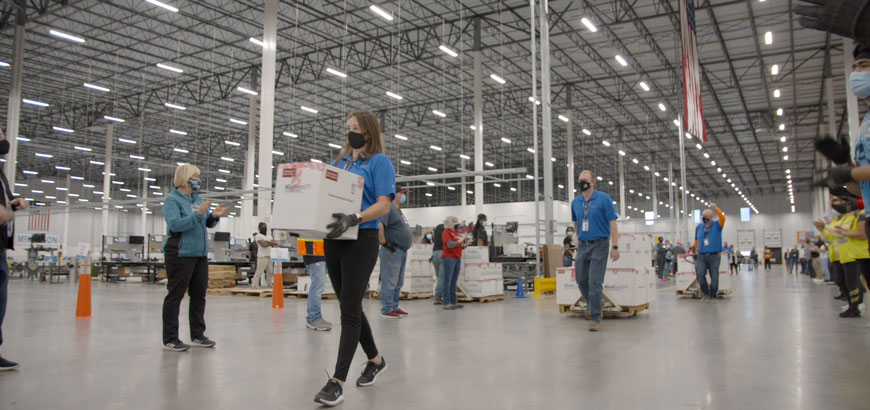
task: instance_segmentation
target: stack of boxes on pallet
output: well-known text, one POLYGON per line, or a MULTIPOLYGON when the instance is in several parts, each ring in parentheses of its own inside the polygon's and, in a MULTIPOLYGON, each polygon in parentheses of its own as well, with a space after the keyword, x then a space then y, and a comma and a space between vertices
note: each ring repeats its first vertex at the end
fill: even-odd
POLYGON ((489 263, 489 247, 469 247, 463 250, 460 276, 457 282, 459 287, 465 290, 468 297, 475 298, 479 298, 497 295, 503 295, 504 291, 504 283, 502 271, 503 267, 501 263, 489 263))
POLYGON ((209 265, 208 280, 208 288, 212 289, 227 288, 235 287, 236 271, 236 267, 232 265, 209 265))
POLYGON ((416 243, 411 246, 407 252, 405 275, 403 285, 401 289, 401 293, 433 293, 435 284, 435 273, 433 264, 430 261, 432 254, 433 245, 429 244, 416 243))
MULTIPOLYGON (((697 275, 695 269, 695 264, 686 262, 686 255, 681 255, 678 260, 678 271, 676 274, 676 294, 680 295, 693 292, 698 289, 697 280, 697 275)), ((730 273, 730 265, 727 257, 723 254, 720 259, 719 274, 719 282, 718 291, 720 295, 731 293, 733 279, 730 273)), ((712 279, 707 274, 708 285, 712 279)))
MULTIPOLYGON (((620 306, 640 306, 654 302, 656 298, 656 278, 654 269, 650 268, 651 260, 651 241, 647 235, 619 234, 619 241, 620 259, 614 262, 608 257, 603 289, 605 299, 620 306)), ((573 305, 581 296, 576 280, 574 268, 558 268, 556 273, 557 283, 557 305, 573 305)))
MULTIPOLYGON (((306 295, 309 293, 311 285, 311 279, 310 275, 306 272, 305 274, 300 274, 297 278, 297 293, 306 295)), ((325 280, 324 291, 323 289, 322 297, 326 295, 334 295, 335 291, 330 280, 328 275, 326 275, 325 280)))

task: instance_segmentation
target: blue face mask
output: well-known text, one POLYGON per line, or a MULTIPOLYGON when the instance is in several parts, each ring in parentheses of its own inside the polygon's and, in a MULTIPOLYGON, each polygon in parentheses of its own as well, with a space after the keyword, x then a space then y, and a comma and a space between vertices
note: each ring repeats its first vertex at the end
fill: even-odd
POLYGON ((197 192, 201 189, 202 183, 200 179, 196 179, 192 178, 188 181, 188 183, 191 188, 193 192, 197 192))
POLYGON ((857 97, 861 99, 865 99, 870 98, 870 72, 852 72, 850 78, 850 86, 852 91, 857 97))

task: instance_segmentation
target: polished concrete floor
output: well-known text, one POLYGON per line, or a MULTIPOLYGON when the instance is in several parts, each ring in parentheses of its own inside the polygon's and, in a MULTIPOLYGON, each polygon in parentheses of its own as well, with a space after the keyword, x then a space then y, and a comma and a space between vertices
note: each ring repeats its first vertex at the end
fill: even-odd
MULTIPOLYGON (((843 303, 832 299, 834 287, 777 271, 740 274, 733 296, 715 306, 675 297, 673 289, 664 284, 653 307, 635 318, 604 320, 601 333, 589 333, 583 318, 558 313, 553 296, 518 300, 509 295, 504 302, 468 305, 462 311, 442 311, 426 299, 401 303, 411 316, 397 321, 378 317, 378 301, 365 301, 380 349, 391 367, 372 388, 345 388, 345 409, 869 409, 870 331, 868 319, 841 319, 836 316, 843 303)), ((311 399, 327 379, 323 369, 333 369, 339 332, 313 332, 304 327, 305 300, 288 299, 284 311, 271 311, 268 299, 231 296, 208 296, 208 335, 218 342, 218 348, 175 353, 161 351, 160 313, 164 287, 155 285, 94 283, 94 318, 74 320, 76 290, 71 284, 48 285, 12 280, 4 334, 6 342, 0 354, 24 364, 19 371, 0 373, 0 409, 316 409, 311 399)), ((327 319, 338 323, 337 302, 323 301, 327 319)), ((354 381, 364 359, 360 349, 350 378, 354 381)), ((182 317, 183 336, 187 336, 187 319, 182 317)))

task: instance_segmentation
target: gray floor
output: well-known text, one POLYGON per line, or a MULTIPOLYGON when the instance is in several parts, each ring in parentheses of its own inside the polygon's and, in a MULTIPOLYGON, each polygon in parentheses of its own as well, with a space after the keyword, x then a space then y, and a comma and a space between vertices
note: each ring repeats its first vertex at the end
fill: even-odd
MULTIPOLYGON (((467 306, 463 311, 445 312, 432 306, 431 300, 402 302, 411 317, 397 321, 379 318, 377 301, 365 301, 379 346, 391 367, 373 388, 346 387, 344 408, 352 409, 810 409, 870 409, 867 385, 870 367, 868 319, 840 319, 835 316, 843 303, 832 299, 834 288, 778 271, 740 274, 732 297, 716 306, 675 298, 673 288, 661 288, 655 307, 633 319, 604 320, 602 333, 590 334, 583 318, 558 313, 553 296, 518 300, 509 295, 504 302, 467 306)), ((207 308, 208 335, 219 343, 216 349, 171 354, 160 349, 160 310, 164 287, 144 284, 94 284, 94 319, 75 320, 75 288, 69 284, 42 285, 15 279, 11 284, 9 310, 3 330, 7 341, 0 353, 24 364, 19 371, 0 374, 0 409, 301 409, 317 407, 310 400, 327 379, 323 369, 333 369, 339 330, 319 334, 304 328, 305 301, 288 298, 285 311, 271 311, 268 299, 210 295, 207 308)), ((328 320, 338 322, 337 301, 329 300, 324 305, 328 320)), ((354 364, 351 379, 363 369, 354 364)), ((187 321, 183 317, 182 328, 186 337, 187 321)), ((365 360, 359 350, 355 363, 365 360)))

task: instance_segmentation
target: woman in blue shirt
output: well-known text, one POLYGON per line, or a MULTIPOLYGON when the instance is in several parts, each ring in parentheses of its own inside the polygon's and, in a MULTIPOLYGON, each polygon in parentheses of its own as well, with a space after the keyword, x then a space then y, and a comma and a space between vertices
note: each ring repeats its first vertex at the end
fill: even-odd
POLYGON ((213 347, 216 343, 204 335, 206 327, 204 317, 206 292, 208 285, 208 237, 207 228, 214 228, 228 209, 223 203, 213 211, 209 211, 210 201, 202 199, 197 193, 201 189, 200 169, 192 164, 183 164, 176 169, 173 182, 176 188, 164 199, 163 214, 167 227, 167 239, 164 243, 164 251, 168 280, 167 286, 168 292, 163 304, 163 336, 164 350, 173 351, 185 351, 191 347, 179 340, 178 333, 178 318, 180 304, 185 292, 189 291, 189 309, 191 340, 191 345, 197 347, 213 347))
POLYGON ((343 401, 343 385, 347 377, 357 345, 361 345, 368 358, 365 369, 356 382, 357 386, 370 386, 374 383, 378 375, 387 369, 386 363, 377 350, 371 328, 362 309, 362 303, 370 277, 379 254, 379 242, 378 233, 380 217, 388 213, 395 194, 395 167, 384 153, 384 146, 377 117, 370 111, 353 111, 347 121, 347 142, 332 165, 364 177, 365 181, 362 198, 361 212, 348 215, 343 213, 332 214, 337 220, 326 227, 331 230, 324 245, 328 274, 340 302, 341 320, 341 332, 337 363, 333 376, 316 396, 314 401, 329 406, 335 406, 343 401), (357 240, 335 240, 346 230, 358 224, 359 228, 357 240))

